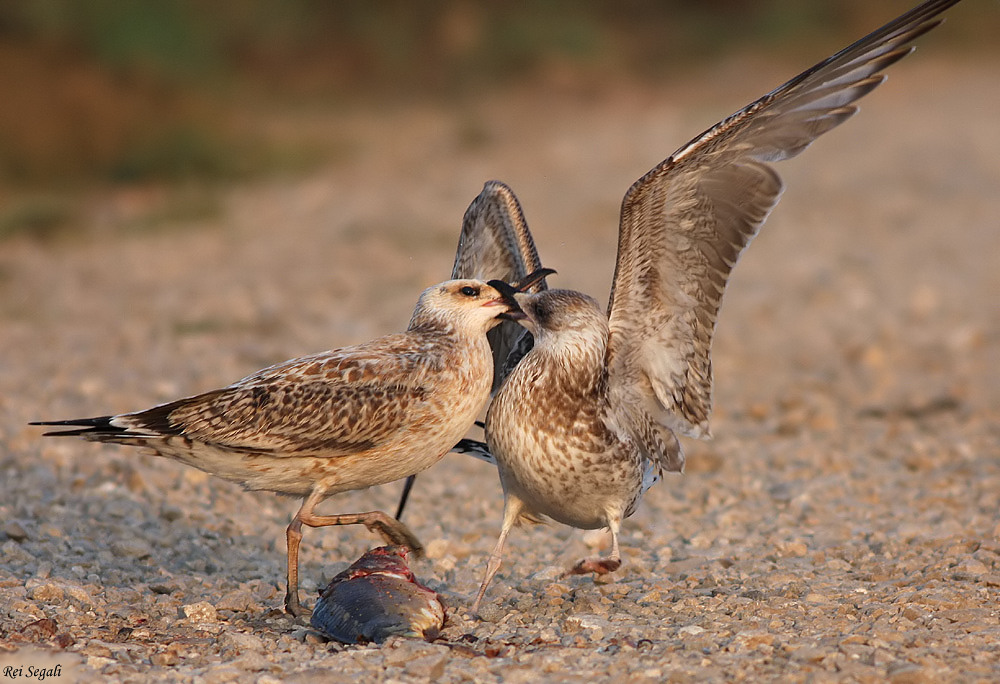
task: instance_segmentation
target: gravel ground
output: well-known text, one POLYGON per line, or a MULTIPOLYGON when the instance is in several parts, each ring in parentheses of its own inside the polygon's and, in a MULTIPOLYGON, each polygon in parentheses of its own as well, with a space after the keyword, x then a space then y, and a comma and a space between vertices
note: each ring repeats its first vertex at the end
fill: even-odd
MULTIPOLYGON (((61 668, 49 681, 98 677, 108 681, 570 681, 614 678, 619 681, 995 681, 1000 679, 1000 256, 1000 85, 994 68, 925 48, 892 70, 891 82, 863 102, 861 115, 782 168, 789 191, 734 275, 715 339, 716 405, 713 442, 685 441, 689 469, 653 488, 623 530, 623 569, 608 580, 558 577, 561 569, 607 540, 554 524, 515 531, 479 621, 467 613, 501 522, 502 497, 495 474, 487 465, 455 455, 420 477, 406 519, 430 550, 413 568, 452 608, 442 641, 391 640, 381 647, 328 645, 282 613, 285 527, 298 502, 240 489, 178 464, 121 448, 42 438, 26 421, 130 410, 225 384, 276 360, 361 341, 405 326, 418 291, 448 275, 462 212, 487 178, 505 179, 519 193, 546 264, 560 270, 555 282, 606 297, 613 267, 618 205, 627 186, 684 140, 793 73, 787 65, 723 66, 711 76, 662 87, 583 84, 555 70, 546 84, 490 94, 463 104, 346 112, 295 122, 349 143, 342 161, 306 180, 233 189, 219 217, 130 234, 114 227, 157 197, 135 190, 96 203, 88 235, 45 243, 19 238, 0 245, 0 666, 61 668)), ((307 597, 377 541, 362 528, 336 528, 305 533, 302 586, 307 597)), ((330 500, 328 511, 394 507, 398 484, 330 500)))

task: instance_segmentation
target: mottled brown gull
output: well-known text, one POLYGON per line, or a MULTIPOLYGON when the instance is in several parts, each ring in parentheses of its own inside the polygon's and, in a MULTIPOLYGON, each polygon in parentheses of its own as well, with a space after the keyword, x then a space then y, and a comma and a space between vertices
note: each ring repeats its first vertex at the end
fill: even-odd
MULTIPOLYGON (((540 292, 547 288, 545 277, 555 272, 542 267, 532 238, 517 198, 506 184, 490 180, 467 209, 464 215, 451 277, 455 279, 497 279, 517 285, 524 292, 540 292)), ((531 335, 512 319, 501 322, 486 334, 494 356, 493 392, 498 389, 506 376, 531 345, 531 335)), ((458 449, 493 462, 486 449, 481 443, 462 439, 458 449)), ((398 505, 395 517, 400 520, 416 475, 411 475, 407 480, 398 505)))
POLYGON ((74 427, 45 434, 135 446, 182 462, 254 490, 266 490, 305 499, 287 529, 287 576, 286 609, 295 616, 304 612, 298 598, 298 556, 302 524, 312 527, 361 523, 391 544, 404 545, 419 553, 422 547, 410 530, 381 511, 338 515, 317 515, 313 509, 333 494, 390 482, 426 469, 438 461, 469 429, 490 395, 494 365, 486 333, 506 316, 518 315, 516 307, 480 279, 452 280, 429 288, 421 294, 406 332, 382 337, 367 343, 286 361, 262 370, 224 388, 177 400, 139 412, 94 418, 33 423, 74 427))
MULTIPOLYGON (((622 202, 616 267, 607 313, 589 296, 564 289, 512 294, 527 317, 520 322, 533 334, 533 347, 516 365, 490 403, 485 423, 487 445, 498 466, 505 501, 502 527, 472 609, 475 613, 500 565, 505 540, 514 525, 543 516, 581 529, 609 528, 613 541, 610 556, 579 561, 570 573, 608 573, 620 568, 619 530, 622 520, 633 513, 644 491, 665 471, 682 471, 684 460, 677 434, 707 438, 712 399, 711 344, 720 304, 731 269, 779 199, 783 184, 770 164, 799 154, 818 137, 851 117, 857 110, 853 103, 883 82, 881 71, 911 52, 910 42, 941 23, 936 16, 959 0, 933 0, 919 6, 796 77, 693 139, 633 184, 622 202)), ((484 193, 498 192, 495 182, 484 193)), ((490 282, 503 291, 504 283, 490 282)))

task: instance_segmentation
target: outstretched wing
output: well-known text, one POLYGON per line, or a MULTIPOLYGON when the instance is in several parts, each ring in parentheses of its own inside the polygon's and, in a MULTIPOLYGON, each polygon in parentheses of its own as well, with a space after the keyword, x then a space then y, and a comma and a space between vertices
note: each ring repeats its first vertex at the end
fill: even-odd
POLYGON ((613 392, 622 400, 643 405, 657 421, 687 436, 707 436, 712 393, 711 344, 720 304, 731 269, 779 199, 783 184, 769 163, 797 156, 815 139, 856 114, 854 102, 877 87, 885 78, 880 72, 912 51, 909 43, 941 22, 934 17, 960 0, 929 0, 808 70, 713 127, 684 146, 633 184, 622 203, 617 264, 609 306, 610 334, 608 357, 613 392))
MULTIPOLYGON (((498 279, 515 285, 531 273, 541 268, 539 257, 519 203, 512 190, 503 183, 495 180, 487 182, 479 195, 472 202, 465 213, 451 278, 459 279, 472 278, 486 281, 498 279)), ((505 321, 487 333, 494 357, 494 391, 498 388, 516 363, 531 348, 532 340, 530 333, 513 321, 505 321)), ((524 291, 537 292, 546 289, 547 285, 544 278, 524 291)))

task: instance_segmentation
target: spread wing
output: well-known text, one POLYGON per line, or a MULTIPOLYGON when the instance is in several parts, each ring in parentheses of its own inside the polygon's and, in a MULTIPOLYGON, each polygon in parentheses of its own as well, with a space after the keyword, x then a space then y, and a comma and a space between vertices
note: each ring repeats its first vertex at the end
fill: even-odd
POLYGON ((225 388, 182 399, 134 413, 88 419, 42 423, 49 425, 74 426, 78 429, 47 434, 84 437, 94 441, 107 441, 156 448, 158 441, 175 435, 221 448, 242 452, 292 456, 315 455, 334 457, 378 448, 392 441, 424 411, 425 376, 401 347, 390 353, 361 346, 293 360, 263 370, 225 388))
MULTIPOLYGON (((515 285, 527 275, 541 268, 539 257, 519 203, 512 190, 503 183, 495 180, 487 182, 479 195, 472 201, 465 214, 452 274, 453 279, 472 278, 482 280, 499 279, 515 285)), ((513 367, 531 348, 532 337, 524 328, 512 321, 505 321, 489 332, 488 337, 494 356, 494 391, 500 386, 513 367)), ((548 288, 543 279, 525 291, 537 292, 548 288)))
POLYGON ((720 303, 732 268, 779 199, 783 184, 769 163, 797 156, 815 139, 856 114, 854 102, 877 87, 885 78, 880 72, 912 51, 909 43, 941 22, 934 17, 960 0, 929 0, 808 70, 698 136, 633 184, 622 203, 617 263, 609 307, 610 331, 608 358, 613 392, 623 401, 644 406, 657 421, 684 435, 707 436, 712 392, 711 345, 720 303))

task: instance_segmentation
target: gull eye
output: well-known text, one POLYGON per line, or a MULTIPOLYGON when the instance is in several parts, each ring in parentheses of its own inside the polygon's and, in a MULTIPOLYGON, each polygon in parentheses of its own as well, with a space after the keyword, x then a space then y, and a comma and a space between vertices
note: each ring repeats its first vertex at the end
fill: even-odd
POLYGON ((479 289, 471 286, 465 286, 461 288, 460 293, 466 296, 471 297, 477 297, 480 293, 479 289))

